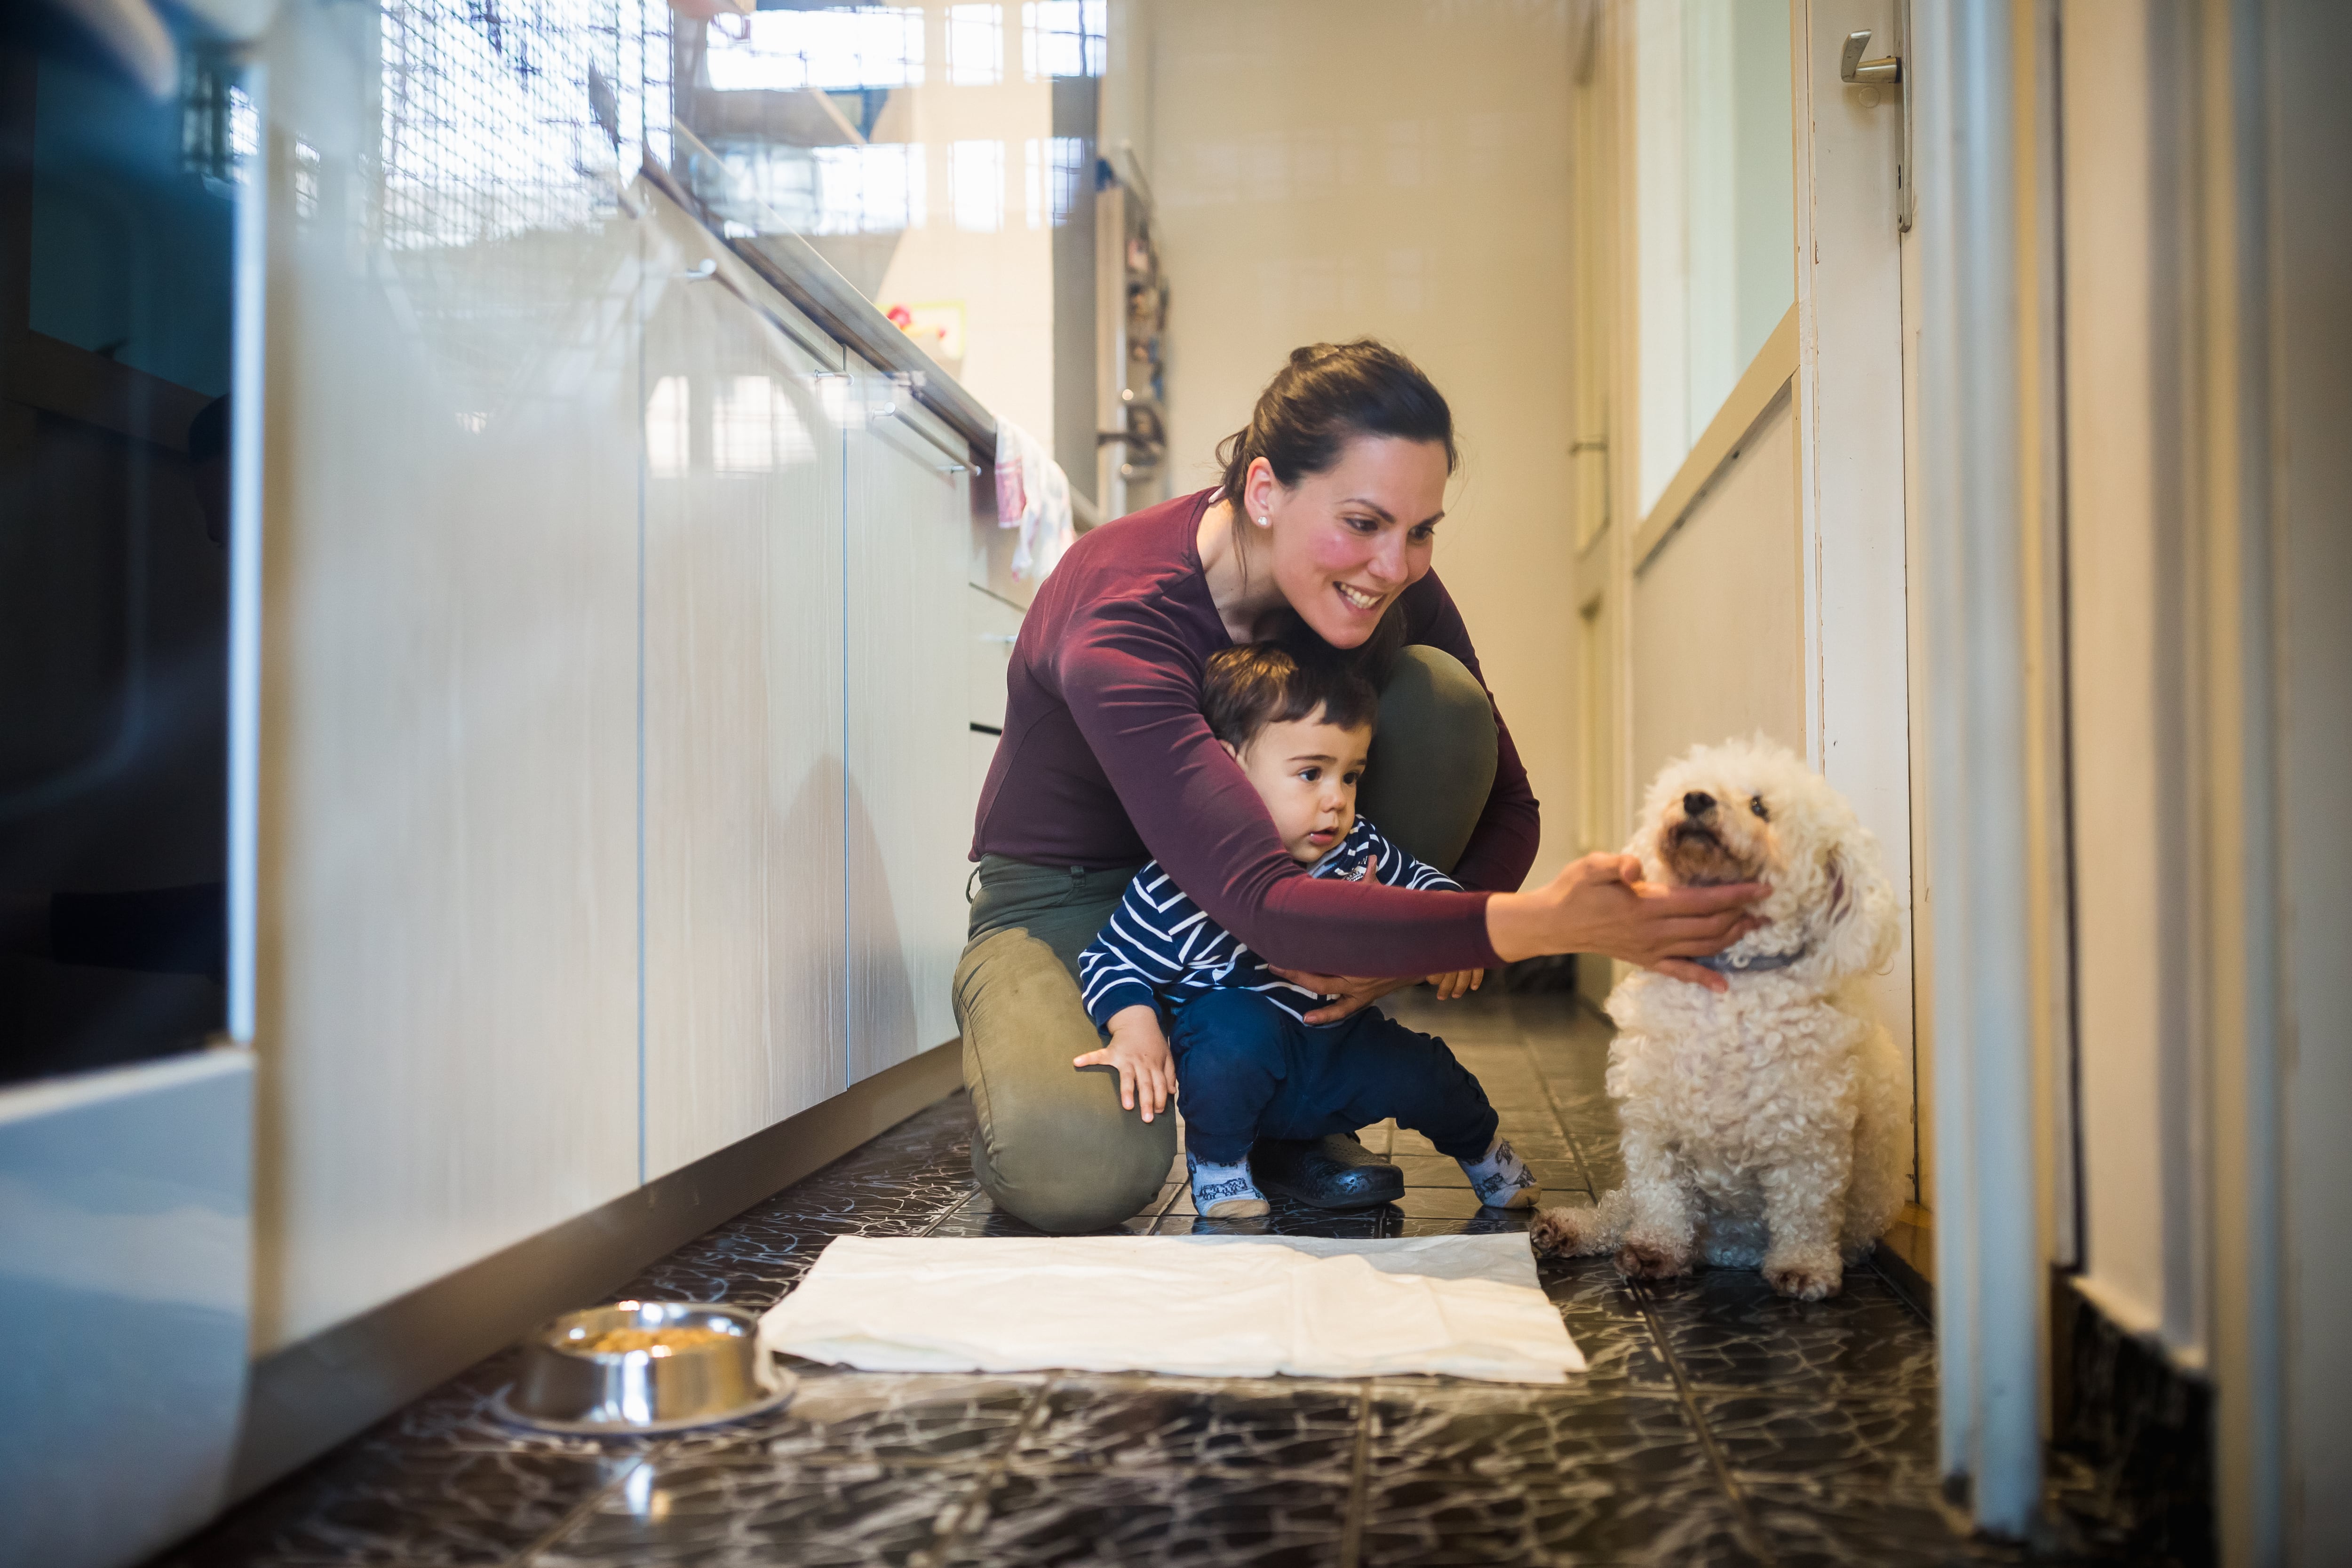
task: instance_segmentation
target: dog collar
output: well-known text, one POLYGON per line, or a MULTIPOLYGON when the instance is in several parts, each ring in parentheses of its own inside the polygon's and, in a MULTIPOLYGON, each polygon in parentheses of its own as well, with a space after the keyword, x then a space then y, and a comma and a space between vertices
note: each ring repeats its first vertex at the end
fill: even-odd
POLYGON ((1690 957, 1688 961, 1718 973, 1728 975, 1775 970, 1791 967, 1810 955, 1810 945, 1786 953, 1754 955, 1743 959, 1733 960, 1721 954, 1690 957))

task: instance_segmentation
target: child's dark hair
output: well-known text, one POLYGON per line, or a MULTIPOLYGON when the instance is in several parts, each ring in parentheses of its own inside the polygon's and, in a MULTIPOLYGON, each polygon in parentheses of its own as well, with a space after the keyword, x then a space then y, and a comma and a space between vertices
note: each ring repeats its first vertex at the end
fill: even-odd
POLYGON ((1210 657, 1203 679, 1203 712, 1213 735, 1237 749, 1244 747, 1269 724, 1298 721, 1320 715, 1320 722, 1349 729, 1377 725, 1379 694, 1350 660, 1337 654, 1275 642, 1259 642, 1222 650, 1210 657))

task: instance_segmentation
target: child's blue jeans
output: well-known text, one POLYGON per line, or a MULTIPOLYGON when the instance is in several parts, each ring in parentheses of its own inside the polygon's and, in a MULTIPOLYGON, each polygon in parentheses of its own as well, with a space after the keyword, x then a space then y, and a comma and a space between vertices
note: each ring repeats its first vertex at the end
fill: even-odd
POLYGON ((1177 1011, 1170 1035, 1188 1152, 1216 1165, 1238 1163, 1255 1138, 1307 1139, 1358 1129, 1393 1116, 1400 1125, 1423 1134, 1444 1154, 1475 1161, 1487 1151, 1499 1122, 1476 1080, 1439 1039, 1407 1029, 1369 1007, 1331 1026, 1307 1026, 1255 991, 1217 989, 1187 1002, 1177 1011))

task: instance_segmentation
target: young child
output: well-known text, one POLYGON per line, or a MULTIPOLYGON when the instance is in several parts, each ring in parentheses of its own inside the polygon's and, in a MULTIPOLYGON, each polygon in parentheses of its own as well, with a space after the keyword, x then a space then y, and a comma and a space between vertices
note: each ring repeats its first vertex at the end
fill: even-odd
MULTIPOLYGON (((1498 1119, 1478 1083, 1440 1040, 1407 1029, 1369 1007, 1327 1025, 1306 1021, 1328 998, 1282 979, 1171 882, 1155 861, 1136 874, 1118 910, 1080 957, 1080 978, 1089 1015, 1110 1034, 1108 1046, 1075 1059, 1076 1066, 1111 1064, 1134 1082, 1147 1118, 1164 1106, 1170 1063, 1186 1121, 1187 1162, 1197 1215, 1218 1219, 1262 1216, 1269 1207, 1250 1172, 1249 1150, 1255 1138, 1311 1139, 1394 1118, 1458 1160, 1486 1206, 1530 1208, 1541 1195, 1528 1168, 1496 1134, 1498 1119)), ((1355 812, 1355 797, 1378 716, 1378 696, 1367 681, 1336 659, 1303 661, 1277 644, 1262 643, 1223 650, 1208 662, 1203 716, 1257 789, 1288 852, 1315 876, 1455 890, 1460 884, 1394 847, 1355 812)), ((1478 971, 1432 977, 1448 998, 1475 986, 1478 971)))

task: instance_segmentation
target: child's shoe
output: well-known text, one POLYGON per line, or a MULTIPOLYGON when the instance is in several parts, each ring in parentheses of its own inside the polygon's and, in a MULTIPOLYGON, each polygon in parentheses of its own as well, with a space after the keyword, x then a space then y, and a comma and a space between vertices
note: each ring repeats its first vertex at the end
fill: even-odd
POLYGON ((1517 1155, 1507 1141, 1498 1136, 1478 1160, 1457 1159, 1475 1194, 1486 1207, 1507 1209, 1534 1207, 1541 1198, 1541 1189, 1528 1165, 1517 1155))
POLYGON ((1195 1213, 1201 1218, 1213 1219, 1237 1219, 1262 1217, 1268 1213, 1269 1204, 1252 1178, 1247 1156, 1232 1165, 1215 1165, 1187 1152, 1186 1160, 1195 1213))

